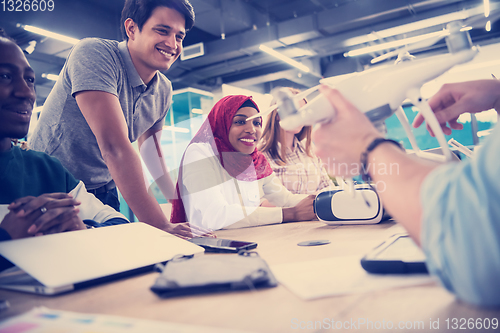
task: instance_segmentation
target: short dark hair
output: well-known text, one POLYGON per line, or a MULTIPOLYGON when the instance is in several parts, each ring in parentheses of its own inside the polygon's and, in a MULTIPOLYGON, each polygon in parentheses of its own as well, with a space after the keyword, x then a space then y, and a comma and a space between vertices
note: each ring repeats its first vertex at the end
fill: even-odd
POLYGON ((124 40, 129 40, 125 30, 124 23, 129 17, 138 25, 139 31, 141 31, 145 23, 150 17, 155 8, 162 6, 176 10, 185 17, 185 28, 187 32, 193 27, 195 18, 194 10, 189 0, 126 0, 122 11, 121 20, 121 29, 124 40))

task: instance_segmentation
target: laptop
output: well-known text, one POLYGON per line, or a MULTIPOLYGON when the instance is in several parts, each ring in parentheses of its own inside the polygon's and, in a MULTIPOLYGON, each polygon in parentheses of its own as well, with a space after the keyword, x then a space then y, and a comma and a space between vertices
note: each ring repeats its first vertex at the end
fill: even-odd
POLYGON ((131 223, 78 231, 0 242, 0 254, 15 265, 15 269, 9 269, 0 274, 0 288, 49 295, 55 295, 142 272, 151 271, 155 264, 167 261, 178 255, 196 255, 204 253, 204 249, 199 246, 144 223, 135 222, 131 223))

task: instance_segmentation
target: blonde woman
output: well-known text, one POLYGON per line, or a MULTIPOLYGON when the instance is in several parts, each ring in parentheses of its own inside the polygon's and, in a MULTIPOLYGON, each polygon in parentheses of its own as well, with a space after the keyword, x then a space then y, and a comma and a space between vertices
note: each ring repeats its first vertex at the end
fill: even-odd
MULTIPOLYGON (((273 110, 269 115, 264 129, 262 139, 258 149, 264 153, 277 177, 281 180, 284 186, 291 192, 297 194, 315 194, 321 191, 335 186, 326 171, 320 159, 312 152, 311 145, 311 134, 312 130, 311 126, 304 126, 291 131, 286 131, 281 128, 279 123, 280 119, 277 110, 273 110)), ((299 94, 298 90, 289 87, 293 94, 299 94)), ((301 106, 308 102, 304 99, 301 106)))

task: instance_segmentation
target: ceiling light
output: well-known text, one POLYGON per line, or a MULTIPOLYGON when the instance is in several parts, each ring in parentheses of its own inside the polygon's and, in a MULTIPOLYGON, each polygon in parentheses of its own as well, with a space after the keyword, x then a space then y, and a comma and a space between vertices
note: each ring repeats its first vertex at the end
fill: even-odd
POLYGON ((491 21, 487 21, 486 25, 485 26, 485 30, 488 32, 492 31, 491 30, 491 21))
POLYGON ((25 50, 28 54, 32 54, 34 52, 37 42, 34 40, 33 40, 28 43, 29 44, 25 49, 25 50))
POLYGON ((18 23, 16 27, 21 27, 25 30, 30 32, 48 37, 72 44, 75 44, 80 40, 66 36, 59 34, 46 30, 36 27, 29 25, 23 25, 18 23))
POLYGON ((201 109, 196 108, 192 108, 191 111, 192 113, 199 114, 203 114, 203 110, 201 109))
POLYGON ((415 43, 421 41, 441 35, 444 37, 446 35, 450 32, 443 31, 439 31, 435 32, 398 40, 379 44, 353 50, 344 53, 344 57, 350 57, 357 56, 374 52, 388 49, 395 48, 409 44, 415 43))
POLYGON ((310 72, 310 69, 306 66, 290 58, 285 56, 278 52, 273 49, 261 44, 259 47, 259 49, 283 61, 305 72, 310 72))
POLYGON ((483 1, 484 7, 484 15, 487 19, 489 17, 490 13, 490 5, 489 0, 485 0, 483 1))
POLYGON ((56 81, 58 80, 59 76, 54 74, 48 74, 44 73, 40 76, 43 78, 45 78, 49 80, 56 81))

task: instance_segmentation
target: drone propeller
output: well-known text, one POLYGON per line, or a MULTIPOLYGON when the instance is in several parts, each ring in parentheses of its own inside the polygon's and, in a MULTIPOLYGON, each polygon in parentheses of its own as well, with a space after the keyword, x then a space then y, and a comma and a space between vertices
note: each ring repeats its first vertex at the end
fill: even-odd
MULTIPOLYGON (((411 52, 416 50, 423 49, 429 47, 433 45, 443 38, 450 34, 450 30, 448 28, 437 32, 429 33, 427 38, 411 44, 406 45, 402 47, 386 53, 380 56, 374 58, 370 61, 373 64, 395 57, 402 53, 407 52, 411 52)), ((487 21, 494 22, 500 18, 500 8, 490 12, 490 16, 486 17, 482 14, 472 16, 460 22, 463 29, 474 29, 483 28, 487 21)))
POLYGON ((386 53, 378 57, 372 59, 371 62, 373 64, 392 58, 399 55, 401 53, 407 52, 411 52, 415 50, 422 49, 433 45, 443 38, 449 34, 449 31, 445 30, 441 30, 433 33, 428 34, 428 38, 403 47, 397 49, 386 53))

